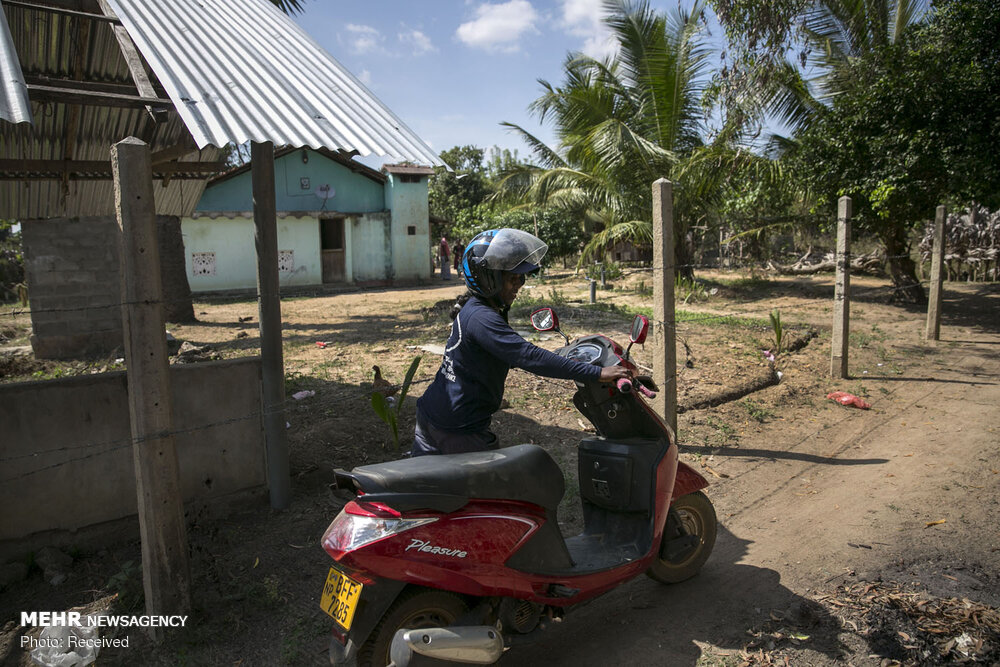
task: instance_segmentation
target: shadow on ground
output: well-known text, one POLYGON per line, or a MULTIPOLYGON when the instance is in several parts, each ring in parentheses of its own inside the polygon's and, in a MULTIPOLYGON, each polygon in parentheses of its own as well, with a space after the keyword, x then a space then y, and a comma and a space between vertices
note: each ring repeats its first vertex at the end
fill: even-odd
POLYGON ((792 664, 801 662, 810 653, 823 655, 820 661, 836 662, 844 648, 838 639, 839 623, 820 604, 798 595, 782 585, 777 571, 741 563, 750 543, 720 526, 714 553, 698 576, 681 584, 666 586, 641 576, 610 593, 575 610, 571 610, 563 622, 544 634, 537 644, 510 650, 501 661, 500 665, 536 664, 604 667, 610 665, 648 665, 695 666, 705 654, 725 655, 754 646, 757 641, 773 657, 780 657, 784 648, 793 655, 792 664), (792 639, 792 633, 807 640, 792 639), (713 649, 702 649, 708 643, 713 649))

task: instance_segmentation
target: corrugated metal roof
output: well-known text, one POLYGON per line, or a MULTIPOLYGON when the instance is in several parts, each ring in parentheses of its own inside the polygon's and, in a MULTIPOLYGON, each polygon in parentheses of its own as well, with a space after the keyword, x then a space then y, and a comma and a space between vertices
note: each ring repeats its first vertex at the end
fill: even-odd
MULTIPOLYGON (((30 103, 33 124, 0 122, 0 158, 19 160, 50 160, 109 161, 112 144, 130 136, 146 137, 153 153, 180 145, 191 145, 193 153, 186 160, 216 161, 219 149, 211 147, 198 152, 180 116, 172 112, 167 122, 155 125, 144 109, 68 104, 50 101, 30 103)), ((4 5, 1 11, 10 29, 6 40, 18 57, 24 77, 70 79, 107 84, 134 85, 110 24, 20 6, 4 5)), ((61 180, 0 180, 0 218, 21 219, 110 215, 115 213, 112 180, 85 179, 61 180)), ((153 184, 157 214, 184 215, 192 211, 204 190, 205 180, 174 179, 153 184)))
POLYGON ((13 42, 4 12, 0 10, 0 119, 13 123, 31 122, 31 110, 27 92, 16 51, 13 46, 13 42))
MULTIPOLYGON (((146 138, 153 152, 189 144, 194 152, 184 160, 216 161, 219 150, 213 146, 253 139, 283 145, 341 148, 424 163, 441 164, 435 154, 361 84, 266 0, 172 0, 168 5, 150 0, 112 0, 111 4, 155 73, 153 83, 159 97, 169 96, 179 109, 170 112, 167 122, 155 124, 144 109, 65 104, 59 101, 27 102, 21 94, 26 79, 44 82, 45 77, 135 87, 110 23, 3 3, 0 18, 9 29, 0 31, 0 115, 0 159, 109 161, 111 145, 131 135, 146 138), (21 122, 29 110, 33 123, 21 122)), ((111 180, 0 180, 0 218, 21 219, 115 214, 111 180)), ((204 190, 205 181, 174 178, 154 184, 157 214, 188 215, 204 190)))
POLYGON ((435 153, 352 74, 324 50, 289 18, 265 0, 171 0, 168 12, 161 3, 144 0, 108 0, 170 97, 199 147, 256 141, 282 145, 353 149, 363 156, 384 155, 425 164, 443 164, 435 153))

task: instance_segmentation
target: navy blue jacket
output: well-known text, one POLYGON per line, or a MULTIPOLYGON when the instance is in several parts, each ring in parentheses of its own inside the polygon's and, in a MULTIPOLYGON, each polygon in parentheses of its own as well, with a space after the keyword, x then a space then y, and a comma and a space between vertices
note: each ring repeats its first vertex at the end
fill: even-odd
POLYGON ((439 429, 447 431, 472 432, 488 428, 492 416, 500 407, 509 368, 520 368, 539 375, 563 379, 592 380, 600 377, 601 367, 570 360, 530 343, 514 331, 499 312, 478 297, 472 297, 464 306, 454 320, 441 366, 434 380, 417 403, 417 408, 423 418, 439 429))

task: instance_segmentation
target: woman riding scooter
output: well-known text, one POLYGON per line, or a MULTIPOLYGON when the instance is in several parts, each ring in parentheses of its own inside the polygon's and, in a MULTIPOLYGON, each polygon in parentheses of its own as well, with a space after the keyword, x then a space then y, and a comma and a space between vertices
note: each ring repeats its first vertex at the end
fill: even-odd
POLYGON ((498 437, 490 431, 491 417, 501 406, 506 378, 510 368, 520 368, 546 377, 611 383, 631 375, 623 366, 600 367, 571 360, 529 343, 508 325, 507 314, 528 274, 537 271, 548 248, 539 238, 521 230, 506 228, 482 232, 470 242, 461 260, 460 268, 469 291, 464 305, 455 317, 440 368, 433 382, 418 401, 414 443, 410 455, 449 454, 497 449, 498 437))

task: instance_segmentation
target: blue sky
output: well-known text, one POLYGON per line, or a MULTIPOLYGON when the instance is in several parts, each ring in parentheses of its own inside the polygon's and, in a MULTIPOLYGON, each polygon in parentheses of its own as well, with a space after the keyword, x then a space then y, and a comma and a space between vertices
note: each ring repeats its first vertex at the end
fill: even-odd
MULTIPOLYGON (((551 145, 552 133, 528 114, 527 107, 541 92, 537 79, 558 83, 562 81, 562 65, 568 51, 581 51, 598 56, 607 54, 610 48, 601 18, 601 0, 338 0, 307 0, 304 12, 293 18, 326 50, 354 74, 437 152, 459 145, 471 144, 486 148, 494 145, 517 150, 526 157, 529 149, 518 138, 498 125, 502 120, 517 123, 551 145)), ((652 0, 651 5, 660 11, 676 5, 676 0, 652 0)))

